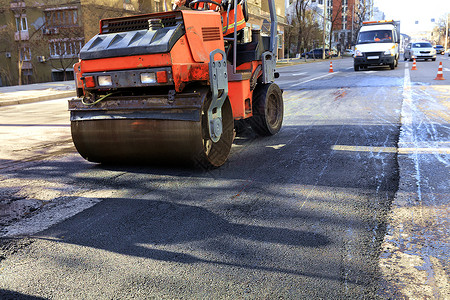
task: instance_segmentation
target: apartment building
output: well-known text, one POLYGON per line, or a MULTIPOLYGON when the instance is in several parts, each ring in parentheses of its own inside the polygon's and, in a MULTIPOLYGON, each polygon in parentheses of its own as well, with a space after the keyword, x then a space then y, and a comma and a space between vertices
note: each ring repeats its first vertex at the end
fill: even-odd
POLYGON ((374 13, 373 0, 328 0, 331 8, 330 16, 332 24, 332 37, 331 39, 332 47, 341 50, 350 48, 355 39, 360 26, 361 22, 369 20, 374 13))
MULTIPOLYGON (((83 45, 97 33, 100 19, 137 14, 170 10, 172 6, 171 0, 49 0, 45 1, 27 0, 0 0, 0 86, 52 81, 73 80, 73 65, 78 59, 79 52, 83 45)), ((251 28, 261 28, 264 19, 268 18, 268 4, 262 0, 248 0, 249 19, 246 29, 249 33, 251 28)), ((275 0, 278 19, 279 48, 278 53, 280 58, 283 54, 283 35, 285 22, 284 0, 275 0)))

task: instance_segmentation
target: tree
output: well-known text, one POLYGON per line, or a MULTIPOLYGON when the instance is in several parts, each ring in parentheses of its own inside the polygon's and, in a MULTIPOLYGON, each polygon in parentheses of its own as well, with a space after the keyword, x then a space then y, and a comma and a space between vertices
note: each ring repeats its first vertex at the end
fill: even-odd
POLYGON ((329 44, 331 48, 332 42, 332 36, 334 28, 342 27, 342 12, 343 10, 342 1, 335 1, 330 14, 329 14, 328 18, 331 24, 329 36, 329 44))
POLYGON ((48 52, 48 61, 53 70, 54 69, 62 71, 62 77, 55 80, 65 80, 74 79, 68 77, 68 69, 72 67, 78 60, 79 53, 84 43, 84 36, 82 27, 80 25, 78 8, 66 9, 68 8, 60 9, 61 5, 48 6, 43 10, 44 21, 43 34, 45 42, 46 52, 48 52))
POLYGON ((450 18, 448 14, 444 15, 446 16, 443 16, 437 21, 432 33, 433 39, 435 43, 440 45, 444 45, 445 48, 448 49, 448 45, 445 45, 447 41, 448 44, 448 24, 446 18, 450 18))
POLYGON ((301 53, 301 49, 304 49, 306 46, 304 35, 306 30, 307 24, 307 20, 306 13, 309 3, 310 5, 310 0, 298 0, 294 2, 294 12, 296 17, 297 29, 298 34, 297 37, 297 51, 301 53))
POLYGON ((5 52, 11 53, 11 61, 17 61, 17 64, 15 68, 9 65, 1 70, 3 75, 7 78, 10 83, 13 83, 13 73, 17 71, 17 84, 22 86, 24 77, 27 84, 29 78, 22 75, 24 67, 25 66, 31 69, 31 49, 42 46, 42 28, 44 24, 34 23, 32 27, 29 26, 27 18, 27 9, 33 9, 37 7, 37 5, 31 6, 32 5, 25 6, 25 2, 21 1, 19 2, 12 2, 9 4, 3 2, 1 11, 2 10, 5 16, 4 21, 5 22, 0 33, 0 39, 2 47, 1 52, 5 52))
POLYGON ((355 41, 355 37, 357 32, 359 32, 363 22, 370 20, 370 16, 372 9, 373 4, 371 0, 360 0, 355 7, 355 19, 353 22, 353 27, 354 29, 352 33, 353 34, 352 38, 352 42, 355 41))
POLYGON ((313 46, 314 42, 320 40, 322 31, 318 19, 320 16, 316 8, 310 8, 310 0, 297 0, 291 4, 291 12, 287 19, 289 24, 291 25, 286 32, 286 43, 285 47, 290 51, 295 51, 300 54, 304 49, 308 49, 313 46))
MULTIPOLYGON (((4 57, 6 57, 6 54, 11 55, 12 48, 15 44, 11 43, 13 40, 11 32, 13 32, 13 29, 11 29, 11 24, 7 25, 4 25, 0 27, 0 54, 4 57)), ((0 64, 0 75, 5 78, 6 78, 7 82, 12 83, 13 81, 11 74, 12 74, 12 69, 11 64, 7 62, 8 63, 0 64)))

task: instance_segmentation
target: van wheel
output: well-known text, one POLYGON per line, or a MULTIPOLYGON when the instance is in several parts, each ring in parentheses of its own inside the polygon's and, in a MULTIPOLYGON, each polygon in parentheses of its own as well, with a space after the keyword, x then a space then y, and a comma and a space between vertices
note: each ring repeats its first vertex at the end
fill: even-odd
POLYGON ((360 68, 359 65, 354 64, 354 71, 359 71, 360 68))
POLYGON ((436 61, 436 58, 433 58, 432 61, 436 61))

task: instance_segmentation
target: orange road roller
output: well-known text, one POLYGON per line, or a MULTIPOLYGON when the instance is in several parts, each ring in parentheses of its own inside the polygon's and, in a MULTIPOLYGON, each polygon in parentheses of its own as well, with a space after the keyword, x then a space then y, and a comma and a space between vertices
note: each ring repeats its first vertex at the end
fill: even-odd
MULTIPOLYGON (((276 35, 277 26, 273 0, 269 0, 271 21, 266 23, 268 31, 253 30, 247 43, 236 30, 229 36, 224 36, 221 13, 210 10, 179 10, 101 20, 99 33, 81 48, 79 62, 74 65, 77 97, 69 101, 72 137, 75 147, 82 157, 92 162, 103 163, 122 163, 127 162, 163 164, 190 164, 207 169, 221 166, 228 158, 235 135, 235 123, 244 119, 258 135, 268 136, 276 134, 281 129, 283 118, 283 104, 282 91, 273 81, 279 74, 275 71, 277 46, 276 35)), ((214 2, 210 0, 196 0, 195 3, 214 2)))

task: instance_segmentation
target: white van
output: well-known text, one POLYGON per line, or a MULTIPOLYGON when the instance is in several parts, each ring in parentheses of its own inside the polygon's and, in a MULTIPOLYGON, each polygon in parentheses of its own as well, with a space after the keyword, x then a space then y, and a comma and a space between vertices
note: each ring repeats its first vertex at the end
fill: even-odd
POLYGON ((392 20, 390 21, 378 21, 364 22, 359 32, 357 42, 355 46, 354 61, 354 69, 355 71, 372 66, 377 66, 386 65, 393 69, 398 65, 399 55, 400 33, 400 23, 392 20))

